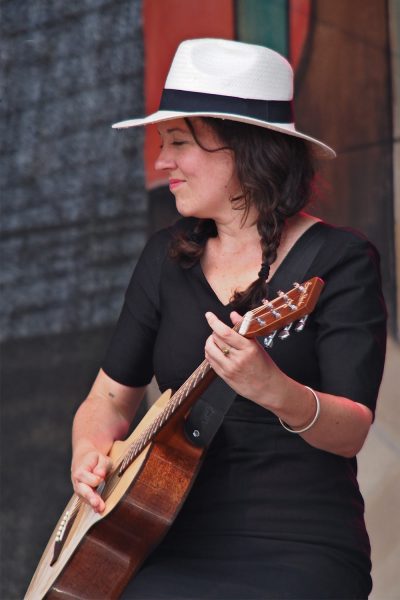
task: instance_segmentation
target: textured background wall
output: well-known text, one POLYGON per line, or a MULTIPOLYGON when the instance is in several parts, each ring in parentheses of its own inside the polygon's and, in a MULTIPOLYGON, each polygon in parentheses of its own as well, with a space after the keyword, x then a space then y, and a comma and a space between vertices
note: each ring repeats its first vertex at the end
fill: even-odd
POLYGON ((143 57, 141 3, 137 0, 29 0, 3 0, 1 9, 2 35, 1 60, 5 86, 1 106, 2 179, 1 206, 2 247, 0 276, 2 280, 1 325, 3 339, 2 360, 1 464, 3 472, 1 490, 1 599, 21 598, 49 535, 71 491, 69 479, 70 429, 73 412, 87 391, 103 356, 111 325, 117 317, 129 276, 146 236, 147 219, 142 160, 142 131, 125 134, 111 130, 110 123, 143 111, 142 84, 143 57))
POLYGON ((22 2, 10 0, 2 3, 2 20, 6 39, 1 50, 6 87, 3 105, 4 114, 0 134, 3 144, 4 188, 2 192, 2 269, 3 301, 1 310, 2 334, 5 339, 91 328, 109 323, 115 316, 132 262, 142 246, 145 223, 145 207, 141 154, 141 131, 129 136, 111 130, 110 124, 119 117, 142 111, 141 71, 143 66, 139 2, 96 0, 65 2, 59 0, 22 2))

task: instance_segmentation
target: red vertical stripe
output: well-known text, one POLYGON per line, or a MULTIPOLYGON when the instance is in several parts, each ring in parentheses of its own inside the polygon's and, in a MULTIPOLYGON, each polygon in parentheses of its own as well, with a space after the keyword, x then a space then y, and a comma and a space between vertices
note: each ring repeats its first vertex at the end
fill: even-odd
POLYGON ((310 18, 311 4, 310 0, 289 0, 289 59, 295 71, 299 64, 304 44, 308 34, 310 18))
MULTIPOLYGON (((234 17, 233 0, 157 0, 143 0, 144 37, 145 59, 145 78, 144 82, 146 114, 157 110, 164 83, 172 58, 179 43, 186 39, 202 37, 216 37, 230 39, 234 38, 234 17)), ((148 188, 158 186, 163 180, 163 176, 155 171, 153 165, 158 153, 159 141, 155 127, 146 127, 145 152, 146 183, 148 188)))

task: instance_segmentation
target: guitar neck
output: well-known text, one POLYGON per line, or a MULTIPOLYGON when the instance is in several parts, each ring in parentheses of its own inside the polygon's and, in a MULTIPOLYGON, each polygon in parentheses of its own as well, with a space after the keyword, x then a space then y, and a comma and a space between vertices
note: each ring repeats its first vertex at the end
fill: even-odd
POLYGON ((198 398, 204 389, 206 389, 216 375, 207 360, 204 360, 192 374, 176 392, 171 397, 163 410, 129 448, 123 459, 118 471, 120 477, 128 467, 148 444, 152 441, 162 428, 181 406, 190 399, 193 400, 198 398))

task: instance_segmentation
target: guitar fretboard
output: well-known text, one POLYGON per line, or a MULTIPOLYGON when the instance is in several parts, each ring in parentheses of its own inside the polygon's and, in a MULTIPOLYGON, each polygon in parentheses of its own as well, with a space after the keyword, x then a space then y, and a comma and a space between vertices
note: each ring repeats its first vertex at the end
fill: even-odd
POLYGON ((205 359, 185 382, 169 400, 165 408, 142 433, 129 448, 124 457, 121 464, 118 469, 118 474, 120 477, 146 446, 150 443, 165 424, 188 397, 191 392, 199 385, 211 368, 208 362, 205 359))

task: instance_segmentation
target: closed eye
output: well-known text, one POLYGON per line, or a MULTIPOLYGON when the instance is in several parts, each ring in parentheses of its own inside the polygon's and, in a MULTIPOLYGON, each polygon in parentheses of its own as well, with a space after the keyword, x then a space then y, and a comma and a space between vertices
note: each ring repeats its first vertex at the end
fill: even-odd
MULTIPOLYGON (((170 145, 179 146, 186 144, 188 142, 182 141, 175 141, 170 143, 172 144, 170 145)), ((163 150, 164 144, 162 144, 158 147, 163 150)))

